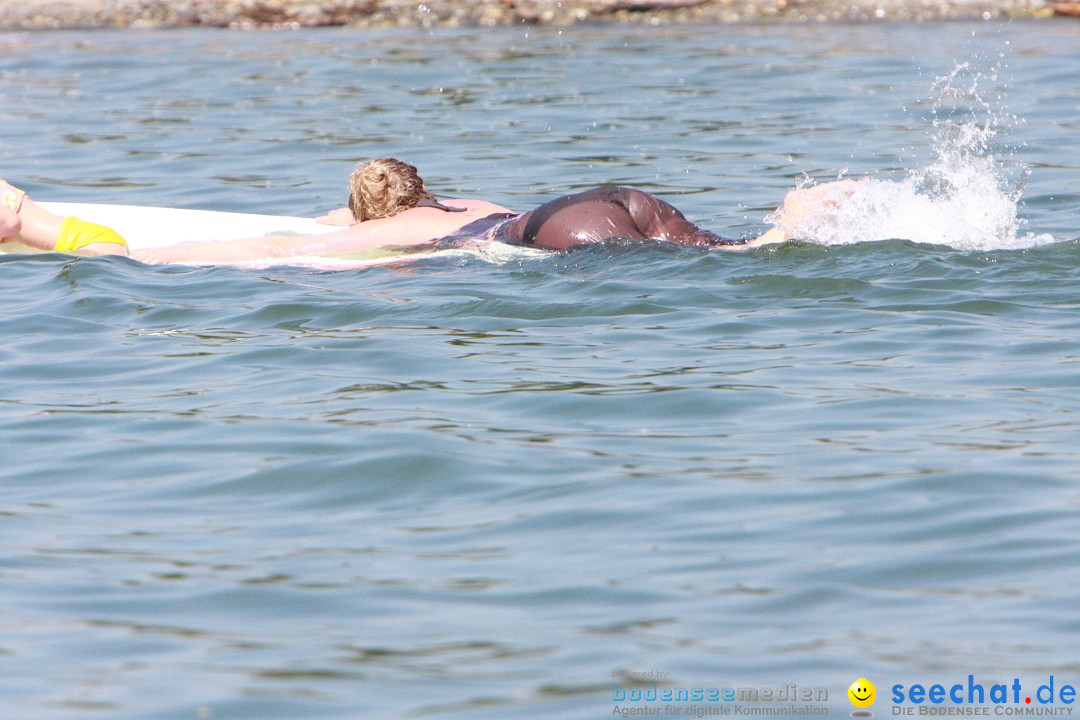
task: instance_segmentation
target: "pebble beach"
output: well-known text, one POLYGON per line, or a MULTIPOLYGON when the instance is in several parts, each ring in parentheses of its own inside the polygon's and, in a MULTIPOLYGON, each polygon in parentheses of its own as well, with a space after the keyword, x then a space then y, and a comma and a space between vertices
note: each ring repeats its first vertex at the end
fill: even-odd
POLYGON ((514 25, 519 24, 570 25, 578 23, 613 22, 653 24, 689 23, 828 22, 918 21, 962 19, 997 19, 1062 15, 1080 2, 1047 2, 1043 0, 431 0, 422 3, 399 0, 331 0, 320 2, 304 0, 0 0, 0 30, 31 30, 87 28, 149 28, 214 27, 243 29, 336 26, 363 27, 415 27, 419 28, 514 25))

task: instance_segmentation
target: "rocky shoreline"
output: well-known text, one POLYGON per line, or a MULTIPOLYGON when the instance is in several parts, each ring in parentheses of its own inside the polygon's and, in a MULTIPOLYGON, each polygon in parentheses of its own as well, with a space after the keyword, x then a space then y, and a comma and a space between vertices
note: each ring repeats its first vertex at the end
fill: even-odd
POLYGON ((1080 5, 1080 0, 1053 2, 1049 0, 427 0, 423 2, 396 0, 113 0, 0 0, 0 30, 30 30, 87 28, 173 28, 180 27, 279 28, 330 26, 422 28, 527 24, 564 25, 586 22, 620 22, 653 24, 686 23, 729 23, 774 21, 815 22, 921 21, 955 19, 993 19, 1049 16, 1080 5))

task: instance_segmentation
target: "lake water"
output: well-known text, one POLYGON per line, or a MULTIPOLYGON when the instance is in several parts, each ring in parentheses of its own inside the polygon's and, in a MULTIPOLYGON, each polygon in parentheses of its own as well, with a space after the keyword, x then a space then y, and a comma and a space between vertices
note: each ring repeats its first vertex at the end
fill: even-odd
POLYGON ((521 210, 574 189, 614 182, 653 190, 717 233, 753 234, 796 182, 873 175, 871 205, 817 220, 806 241, 739 254, 644 245, 535 256, 437 258, 354 271, 152 267, 125 259, 4 256, 0 266, 5 301, 0 326, 0 718, 603 718, 628 707, 689 715, 685 702, 615 702, 625 688, 682 687, 827 688, 815 707, 846 718, 848 685, 861 676, 878 684, 877 716, 889 716, 892 685, 966 683, 1077 684, 1080 594, 1080 159, 1080 23, 1051 21, 852 26, 515 28, 459 31, 113 32, 0 35, 0 174, 42 200, 142 204, 284 214, 318 214, 344 201, 346 175, 357 159, 394 154, 415 162, 441 197, 479 196, 521 210))

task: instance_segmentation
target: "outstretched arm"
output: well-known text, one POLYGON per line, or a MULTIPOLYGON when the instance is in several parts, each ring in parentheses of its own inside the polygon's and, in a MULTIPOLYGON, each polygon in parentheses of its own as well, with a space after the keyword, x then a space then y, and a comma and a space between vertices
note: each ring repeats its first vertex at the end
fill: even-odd
MULTIPOLYGON (((340 230, 319 234, 289 235, 272 235, 232 240, 184 243, 138 251, 133 254, 136 259, 153 264, 176 263, 211 264, 282 258, 310 255, 321 255, 359 252, 393 244, 402 245, 415 244, 400 232, 395 232, 395 228, 401 229, 395 218, 386 218, 353 225, 340 230)), ((419 242, 431 239, 425 236, 419 242)))
POLYGON ((147 263, 217 264, 305 256, 356 253, 378 248, 417 245, 448 235, 470 222, 491 213, 505 211, 499 206, 479 200, 465 200, 469 210, 459 213, 447 213, 433 208, 412 208, 392 217, 370 220, 325 233, 302 235, 276 235, 223 241, 186 243, 134 252, 133 257, 147 263))
MULTIPOLYGON (((213 264, 286 257, 303 254, 306 248, 314 248, 327 241, 327 236, 340 234, 336 232, 325 235, 275 235, 224 241, 183 243, 156 248, 134 251, 131 256, 143 262, 153 264, 183 263, 200 264, 213 264)), ((318 250, 312 249, 311 254, 317 254, 318 250)))

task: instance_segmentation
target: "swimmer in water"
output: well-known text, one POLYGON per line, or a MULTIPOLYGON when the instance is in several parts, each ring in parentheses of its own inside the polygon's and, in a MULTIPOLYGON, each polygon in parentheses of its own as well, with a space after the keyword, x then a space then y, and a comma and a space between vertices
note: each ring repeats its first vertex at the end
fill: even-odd
POLYGON ((126 241, 112 229, 72 217, 61 217, 45 210, 31 200, 25 192, 0 179, 0 242, 17 242, 40 250, 93 255, 116 254, 127 255, 128 249, 126 241))
MULTIPOLYGON (((415 246, 448 247, 488 239, 523 246, 562 251, 611 239, 654 240, 697 247, 749 248, 790 239, 782 228, 774 228, 752 240, 730 240, 694 225, 674 206, 645 192, 627 187, 598 188, 560 197, 522 215, 479 199, 456 199, 443 204, 428 192, 415 167, 396 159, 382 158, 357 167, 350 177, 349 205, 317 219, 323 223, 346 226, 340 231, 311 235, 276 235, 228 241, 181 244, 134 252, 133 257, 147 263, 224 263, 304 256, 354 253, 373 249, 415 246)), ((793 221, 812 197, 807 189, 789 192, 781 217, 793 221)))

